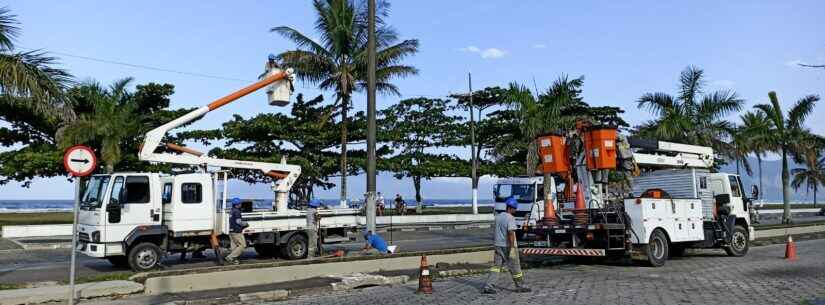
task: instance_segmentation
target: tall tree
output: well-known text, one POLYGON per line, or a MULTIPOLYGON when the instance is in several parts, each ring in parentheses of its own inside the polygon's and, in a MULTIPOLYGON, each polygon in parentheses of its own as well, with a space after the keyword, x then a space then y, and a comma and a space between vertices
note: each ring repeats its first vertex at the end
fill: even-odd
POLYGON ((404 100, 381 111, 381 125, 384 135, 382 140, 389 142, 393 148, 397 150, 397 154, 386 162, 388 169, 395 172, 395 177, 399 179, 406 177, 412 178, 416 196, 416 202, 420 205, 422 201, 421 190, 422 179, 429 179, 435 177, 452 177, 458 175, 453 166, 457 164, 457 159, 448 155, 431 153, 426 151, 428 149, 449 146, 459 143, 458 128, 460 117, 446 114, 449 109, 448 100, 423 98, 414 98, 404 100))
MULTIPOLYGON (((490 150, 492 143, 501 136, 501 133, 492 131, 501 127, 501 122, 497 121, 495 117, 487 116, 483 115, 485 110, 504 105, 507 90, 497 86, 486 88, 472 92, 472 108, 469 94, 454 94, 449 97, 456 99, 456 108, 466 111, 472 111, 475 118, 475 146, 471 153, 471 160, 473 155, 477 161, 478 169, 477 174, 471 182, 473 189, 477 189, 480 177, 485 174, 495 174, 493 173, 482 173, 481 168, 485 160, 483 153, 490 150)), ((466 122, 466 126, 462 126, 466 131, 462 145, 467 145, 471 144, 470 127, 471 122, 466 122)))
POLYGON ((821 157, 821 154, 818 149, 810 151, 804 155, 804 162, 805 167, 792 169, 793 178, 791 185, 796 191, 804 184, 806 188, 806 193, 813 191, 813 201, 814 207, 816 207, 817 201, 817 193, 820 185, 825 185, 825 157, 821 157))
POLYGON ((806 119, 814 109, 816 103, 820 97, 816 95, 809 95, 797 101, 786 114, 783 112, 775 92, 771 91, 768 95, 770 100, 770 104, 761 104, 753 106, 773 122, 765 136, 766 142, 772 151, 780 153, 782 157, 782 181, 784 211, 783 216, 783 223, 791 223, 790 202, 791 197, 790 186, 790 174, 788 158, 792 157, 796 160, 801 160, 803 154, 822 142, 821 138, 813 134, 804 124, 806 119))
POLYGON ((750 152, 756 157, 758 166, 758 175, 760 194, 760 198, 764 188, 763 185, 763 157, 770 148, 768 141, 769 136, 768 134, 773 122, 766 116, 764 112, 752 112, 750 111, 740 116, 742 122, 741 129, 741 135, 747 139, 749 143, 748 147, 750 152))
POLYGON ((132 94, 127 90, 133 78, 126 78, 114 82, 108 89, 95 82, 89 82, 82 85, 79 91, 81 95, 92 107, 92 113, 82 115, 78 120, 72 122, 65 127, 59 140, 59 147, 66 148, 78 143, 84 143, 95 142, 99 144, 101 149, 100 153, 102 161, 105 165, 106 173, 113 173, 118 162, 120 162, 123 156, 121 147, 127 138, 134 137, 140 129, 140 123, 136 118, 137 105, 132 98, 132 94))
MULTIPOLYGON (((315 29, 319 40, 315 41, 296 29, 286 26, 275 27, 270 30, 294 42, 298 49, 281 53, 278 57, 285 65, 296 69, 298 79, 315 84, 321 89, 334 91, 336 95, 341 117, 341 158, 340 162, 341 180, 341 200, 346 201, 346 178, 349 173, 347 164, 348 124, 348 112, 351 107, 351 97, 354 92, 366 89, 368 59, 367 52, 368 22, 368 9, 365 1, 341 0, 313 0, 316 16, 315 29)), ((399 89, 390 82, 394 79, 418 74, 417 68, 401 64, 404 58, 414 54, 418 51, 418 41, 413 39, 398 42, 398 33, 385 22, 389 14, 389 4, 385 1, 379 1, 376 8, 376 90, 381 93, 399 95, 399 89)))
POLYGON ((709 93, 704 93, 704 70, 691 66, 681 72, 679 83, 679 90, 677 96, 659 92, 645 94, 637 100, 637 108, 649 110, 656 118, 643 124, 638 131, 641 136, 675 142, 713 147, 717 152, 729 155, 733 146, 729 145, 727 141, 731 140, 734 127, 731 123, 725 120, 727 116, 740 110, 744 101, 738 97, 734 91, 722 90, 709 93))
POLYGON ((21 30, 16 15, 12 14, 8 8, 2 7, 0 11, 0 94, 6 96, 0 102, 4 103, 15 102, 18 107, 22 106, 34 111, 70 120, 74 115, 68 106, 63 92, 71 83, 71 75, 64 70, 55 67, 56 59, 39 50, 28 51, 24 52, 15 51, 15 40, 19 35, 21 30))

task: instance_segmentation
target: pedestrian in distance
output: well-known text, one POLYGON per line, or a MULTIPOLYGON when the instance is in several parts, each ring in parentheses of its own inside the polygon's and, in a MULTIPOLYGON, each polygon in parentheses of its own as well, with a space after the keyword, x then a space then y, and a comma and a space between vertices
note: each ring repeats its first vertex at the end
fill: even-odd
POLYGON ((395 203, 396 215, 405 215, 406 213, 406 206, 405 202, 401 196, 400 194, 396 194, 395 203))
POLYGON ((245 249, 247 245, 243 232, 243 230, 250 225, 242 219, 241 204, 241 200, 238 198, 232 198, 231 201, 232 207, 229 220, 230 222, 230 244, 231 252, 225 259, 226 262, 236 265, 240 263, 239 258, 245 249))
POLYGON ((377 217, 378 216, 382 216, 384 215, 384 211, 385 205, 384 207, 385 201, 385 199, 380 191, 377 194, 376 205, 377 212, 376 210, 377 217))
POLYGON ((515 231, 517 228, 513 215, 517 209, 518 203, 514 197, 510 197, 506 199, 506 211, 495 216, 494 237, 494 253, 493 264, 491 267, 482 292, 486 294, 496 294, 494 283, 497 281, 500 274, 505 269, 510 272, 517 292, 528 292, 532 290, 524 284, 524 276, 521 269, 518 251, 511 257, 512 249, 516 249, 516 238, 515 231))
POLYGON ((313 198, 308 203, 308 207, 306 217, 307 224, 308 248, 307 257, 309 258, 317 256, 320 256, 320 251, 321 247, 319 241, 318 236, 320 221, 320 216, 317 209, 321 206, 321 200, 313 198))

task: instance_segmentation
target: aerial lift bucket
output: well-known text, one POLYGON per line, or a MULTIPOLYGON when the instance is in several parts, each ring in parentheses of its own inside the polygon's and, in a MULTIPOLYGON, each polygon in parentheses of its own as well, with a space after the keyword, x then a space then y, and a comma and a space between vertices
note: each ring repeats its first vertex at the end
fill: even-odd
MULTIPOLYGON (((292 92, 292 80, 288 78, 283 80, 275 82, 270 85, 266 88, 266 93, 268 101, 271 106, 285 106, 289 104, 289 99, 292 92)), ((267 72, 266 76, 270 76, 282 73, 282 69, 274 68, 267 72)))

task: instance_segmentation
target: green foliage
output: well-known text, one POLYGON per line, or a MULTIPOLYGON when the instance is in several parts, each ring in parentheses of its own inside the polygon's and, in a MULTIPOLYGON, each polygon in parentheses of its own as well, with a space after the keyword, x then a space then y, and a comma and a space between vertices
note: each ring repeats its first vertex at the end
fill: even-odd
POLYGON ((695 67, 690 66, 681 72, 678 95, 674 96, 661 92, 645 94, 637 100, 638 108, 647 110, 657 117, 639 126, 636 132, 637 136, 667 141, 713 147, 715 151, 735 158, 733 147, 728 142, 732 137, 734 130, 734 126, 724 119, 730 114, 739 111, 744 101, 738 97, 734 91, 724 90, 704 93, 703 88, 705 84, 703 70, 695 67))
MULTIPOLYGON (((302 203, 312 197, 313 187, 329 188, 333 186, 327 179, 339 171, 337 164, 340 154, 334 151, 339 142, 341 122, 333 119, 338 113, 334 105, 323 105, 323 95, 307 101, 300 93, 296 99, 289 114, 273 113, 266 113, 247 119, 237 115, 230 121, 224 123, 222 130, 193 131, 177 134, 180 138, 207 143, 216 140, 226 140, 225 147, 211 150, 210 154, 220 158, 279 163, 282 157, 287 158, 288 163, 302 166, 302 173, 292 190, 292 198, 302 203)), ((354 135, 353 140, 365 140, 365 118, 362 112, 357 112, 353 120, 347 122, 354 135)), ((260 171, 235 169, 233 175, 247 182, 252 183, 270 181, 260 171)), ((353 162, 349 170, 355 173, 360 162, 353 162)), ((356 152, 356 156, 363 159, 363 152, 356 152)), ((385 148, 378 153, 387 153, 385 148)))
MULTIPOLYGON (((805 125, 806 118, 812 113, 819 96, 815 95, 809 95, 798 100, 785 115, 782 110, 776 92, 769 92, 770 104, 760 104, 753 106, 771 122, 767 129, 762 131, 761 139, 769 150, 780 153, 782 157, 782 180, 784 213, 783 214, 783 223, 791 222, 790 205, 790 171, 788 161, 789 156, 798 162, 802 160, 806 154, 815 155, 822 149, 824 140, 819 136, 812 133, 805 125)), ((809 162, 814 162, 814 156, 809 162)))
POLYGON ((380 127, 382 131, 380 139, 389 143, 398 152, 395 156, 383 162, 383 168, 394 172, 396 178, 400 179, 406 177, 412 178, 416 194, 416 202, 421 202, 421 180, 436 177, 455 177, 457 172, 456 168, 464 164, 457 158, 449 155, 428 153, 424 149, 443 147, 458 143, 459 135, 457 127, 460 117, 448 115, 449 101, 441 99, 415 98, 403 100, 381 111, 380 127))

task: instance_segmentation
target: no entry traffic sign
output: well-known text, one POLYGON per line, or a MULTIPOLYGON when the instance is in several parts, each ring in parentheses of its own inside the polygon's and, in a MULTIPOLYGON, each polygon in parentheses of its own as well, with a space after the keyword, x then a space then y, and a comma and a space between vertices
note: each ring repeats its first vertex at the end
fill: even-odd
POLYGON ((81 145, 77 145, 67 149, 63 160, 65 169, 73 176, 78 177, 86 176, 92 173, 97 166, 97 162, 94 151, 89 147, 81 145))

